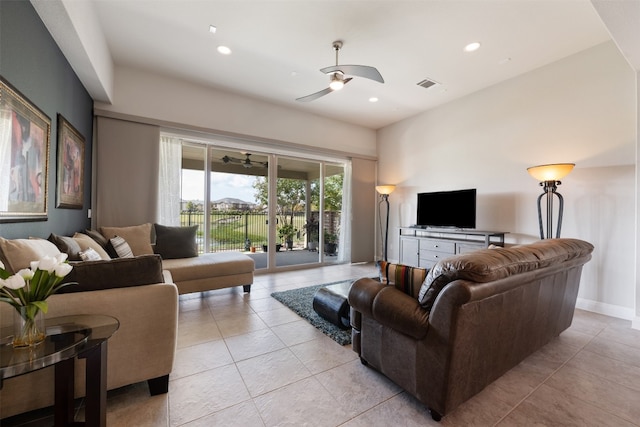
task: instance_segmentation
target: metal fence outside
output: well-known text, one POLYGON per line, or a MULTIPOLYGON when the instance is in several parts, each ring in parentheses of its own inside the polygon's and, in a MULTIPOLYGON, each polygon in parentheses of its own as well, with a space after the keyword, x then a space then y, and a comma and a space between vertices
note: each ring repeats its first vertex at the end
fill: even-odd
MULTIPOLYGON (((188 226, 199 225, 196 236, 199 252, 244 251, 250 251, 252 247, 261 249, 267 245, 268 235, 268 214, 259 212, 213 211, 210 215, 210 237, 208 251, 204 247, 204 235, 205 213, 200 211, 182 211, 180 220, 181 226, 188 226)), ((294 248, 304 248, 306 244, 305 226, 307 218, 305 213, 294 213, 293 224, 297 231, 294 236, 293 243, 294 248)), ((329 211, 324 214, 326 230, 337 235, 339 227, 340 212, 329 211)), ((317 212, 312 214, 317 218, 317 212)))

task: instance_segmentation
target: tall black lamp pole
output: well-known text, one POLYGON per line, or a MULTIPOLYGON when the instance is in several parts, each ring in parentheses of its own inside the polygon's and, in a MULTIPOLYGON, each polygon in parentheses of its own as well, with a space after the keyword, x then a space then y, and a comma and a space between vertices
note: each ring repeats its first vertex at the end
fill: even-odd
POLYGON ((388 198, 390 193, 394 191, 395 187, 394 185, 382 185, 380 186, 376 186, 376 191, 380 194, 381 200, 378 204, 385 203, 386 205, 386 223, 384 233, 384 245, 383 249, 384 253, 384 261, 388 261, 388 251, 387 253, 388 246, 387 242, 388 242, 389 216, 389 203, 388 198))
POLYGON ((561 184, 560 179, 564 177, 571 172, 575 164, 571 163, 553 164, 543 165, 527 168, 528 173, 538 180, 543 188, 543 193, 537 197, 537 201, 539 229, 541 239, 548 239, 553 238, 553 199, 554 195, 558 197, 559 203, 557 229, 555 239, 560 237, 564 204, 563 196, 557 192, 557 186, 561 184), (546 194, 546 238, 543 227, 541 201, 546 194))

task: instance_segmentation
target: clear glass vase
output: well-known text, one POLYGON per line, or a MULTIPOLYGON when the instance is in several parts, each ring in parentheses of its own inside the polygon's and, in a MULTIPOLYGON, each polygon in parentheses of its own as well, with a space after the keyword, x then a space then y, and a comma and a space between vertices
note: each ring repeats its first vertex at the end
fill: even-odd
POLYGON ((14 348, 29 347, 35 346, 44 341, 46 334, 44 316, 41 310, 36 309, 34 313, 29 313, 26 307, 20 307, 15 309, 14 314, 14 338, 12 343, 14 348))

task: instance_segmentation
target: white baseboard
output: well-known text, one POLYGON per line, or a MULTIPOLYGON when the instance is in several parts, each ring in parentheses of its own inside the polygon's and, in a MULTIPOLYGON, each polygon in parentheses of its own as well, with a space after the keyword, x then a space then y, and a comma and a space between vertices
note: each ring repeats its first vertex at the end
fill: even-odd
POLYGON ((636 329, 640 329, 640 317, 637 317, 634 309, 595 301, 582 298, 578 298, 576 304, 576 308, 618 318, 632 321, 632 328, 636 329))

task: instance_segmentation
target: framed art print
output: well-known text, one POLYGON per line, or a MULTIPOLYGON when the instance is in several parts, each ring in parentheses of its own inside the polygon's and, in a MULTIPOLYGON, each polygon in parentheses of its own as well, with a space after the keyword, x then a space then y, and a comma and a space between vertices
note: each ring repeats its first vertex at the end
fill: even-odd
POLYGON ((83 209, 84 177, 84 159, 85 141, 83 136, 59 113, 57 119, 58 138, 57 139, 58 146, 57 161, 57 203, 56 207, 60 208, 83 209))
POLYGON ((0 222, 38 221, 47 219, 48 167, 51 120, 44 113, 0 76, 0 222))

